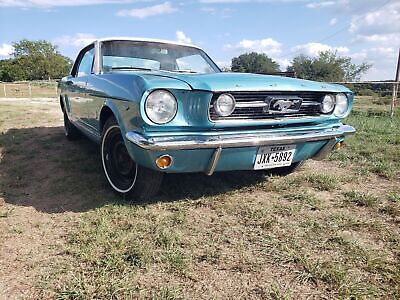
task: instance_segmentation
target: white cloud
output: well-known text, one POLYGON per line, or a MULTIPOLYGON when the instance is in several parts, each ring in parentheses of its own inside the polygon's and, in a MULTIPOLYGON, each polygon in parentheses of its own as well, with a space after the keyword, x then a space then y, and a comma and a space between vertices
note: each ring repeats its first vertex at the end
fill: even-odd
POLYGON ((282 52, 281 48, 282 44, 278 42, 271 38, 264 38, 266 39, 254 40, 244 39, 238 43, 233 45, 229 44, 225 45, 225 49, 230 50, 232 50, 240 52, 259 52, 267 54, 271 56, 275 56, 280 54, 282 52))
POLYGON ((274 58, 274 59, 280 66, 283 71, 287 69, 287 67, 291 65, 291 61, 289 59, 285 58, 281 58, 277 57, 279 58, 274 58))
POLYGON ((192 40, 183 33, 185 32, 180 31, 176 31, 176 40, 181 43, 190 44, 192 43, 192 40))
POLYGON ((396 70, 396 65, 398 50, 392 47, 374 47, 370 48, 365 48, 360 51, 353 53, 349 55, 355 63, 367 62, 373 65, 366 75, 364 75, 362 79, 366 80, 389 79, 394 79, 396 70))
POLYGON ((363 15, 367 13, 383 9, 388 9, 388 7, 392 4, 389 2, 395 2, 398 0, 388 0, 384 1, 384 0, 380 1, 374 0, 338 0, 337 2, 337 6, 335 9, 336 11, 344 13, 349 13, 354 15, 359 14, 359 15, 363 15))
POLYGON ((208 7, 201 7, 200 10, 205 13, 222 18, 228 18, 232 17, 232 13, 234 12, 234 9, 230 8, 217 8, 206 6, 208 7))
MULTIPOLYGON (((223 3, 221 4, 228 3, 237 3, 252 2, 249 0, 199 0, 200 3, 217 4, 223 3)), ((255 0, 254 2, 256 2, 255 0)))
POLYGON ((0 56, 5 57, 7 57, 11 55, 14 50, 13 46, 12 45, 3 43, 3 44, 0 45, 0 56))
POLYGON ((170 14, 175 12, 179 10, 178 9, 172 6, 170 2, 164 2, 164 3, 147 7, 127 10, 128 9, 118 11, 116 14, 118 16, 126 17, 124 16, 139 18, 141 19, 157 15, 170 14))
POLYGON ((321 2, 316 2, 308 3, 306 6, 306 7, 314 9, 315 8, 322 8, 334 5, 336 3, 333 1, 323 1, 321 2))
POLYGON ((359 42, 364 42, 373 43, 377 45, 384 46, 384 45, 395 46, 400 46, 400 34, 390 33, 388 34, 383 34, 363 35, 357 35, 354 41, 359 42))
POLYGON ((400 1, 383 7, 382 8, 363 15, 353 15, 349 31, 355 35, 354 41, 373 43, 378 46, 383 46, 381 45, 396 47, 400 46, 400 1))
POLYGON ((216 63, 220 69, 230 69, 231 67, 231 61, 216 61, 216 63))
POLYGON ((400 33, 400 2, 397 2, 374 11, 368 13, 364 15, 353 15, 350 27, 350 32, 362 35, 382 34, 393 33, 400 33))
POLYGON ((53 43, 59 46, 72 46, 78 48, 80 48, 87 45, 96 39, 95 35, 84 33, 78 33, 72 36, 70 35, 66 35, 58 37, 53 40, 53 43))
POLYGON ((335 25, 337 22, 337 18, 332 18, 329 23, 331 26, 335 25))
MULTIPOLYGON (((351 20, 348 28, 349 32, 353 37, 351 46, 356 49, 361 47, 361 50, 354 51, 345 54, 351 57, 356 63, 367 62, 374 65, 363 78, 369 80, 390 79, 394 77, 397 60, 397 52, 400 45, 400 0, 387 1, 367 0, 337 0, 332 5, 318 6, 329 11, 336 17, 342 13, 351 20)), ((306 5, 311 8, 317 8, 318 5, 306 5)), ((322 3, 316 1, 312 3, 322 3)))
MULTIPOLYGON (((347 14, 351 19, 349 26, 349 32, 354 35, 354 41, 359 42, 368 42, 375 43, 377 47, 383 43, 387 46, 400 46, 400 1, 391 0, 391 1, 361 0, 338 0, 336 1, 317 1, 307 4, 307 7, 314 8, 326 8, 336 15, 341 14, 347 14)), ((337 21, 335 17, 330 23, 332 26, 332 22, 336 24, 337 21)))
POLYGON ((333 47, 328 45, 314 42, 310 42, 310 43, 294 46, 291 50, 292 53, 301 53, 312 57, 317 56, 320 52, 329 51, 337 51, 339 55, 345 55, 349 53, 350 52, 349 48, 341 46, 337 47, 333 47))
POLYGON ((217 9, 213 7, 201 7, 200 11, 201 10, 203 12, 208 13, 213 15, 217 13, 217 9))
POLYGON ((0 0, 0 6, 7 7, 19 7, 23 8, 36 7, 42 7, 46 8, 50 7, 73 6, 84 6, 91 5, 106 4, 129 3, 133 0, 72 0, 74 1, 68 0, 56 0, 58 1, 52 0, 0 0))
POLYGON ((208 4, 225 4, 244 3, 283 3, 281 2, 287 3, 304 2, 308 2, 312 0, 198 0, 198 2, 208 4))

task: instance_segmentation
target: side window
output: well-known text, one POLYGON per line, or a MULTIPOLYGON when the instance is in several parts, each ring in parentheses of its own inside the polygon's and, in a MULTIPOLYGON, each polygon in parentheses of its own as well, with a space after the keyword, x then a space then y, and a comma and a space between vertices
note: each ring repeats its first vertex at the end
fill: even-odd
POLYGON ((92 49, 86 52, 82 58, 79 65, 78 69, 77 76, 83 76, 91 74, 92 70, 94 54, 94 48, 92 48, 92 49))

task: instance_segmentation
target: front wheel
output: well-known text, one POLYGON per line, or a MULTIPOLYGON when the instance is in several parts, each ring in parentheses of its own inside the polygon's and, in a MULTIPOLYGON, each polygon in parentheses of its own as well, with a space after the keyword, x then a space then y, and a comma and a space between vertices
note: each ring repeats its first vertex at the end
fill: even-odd
POLYGON ((128 201, 143 200, 147 200, 156 194, 160 188, 163 176, 161 172, 154 171, 140 166, 130 157, 124 141, 121 134, 120 128, 114 118, 109 118, 106 123, 103 130, 101 140, 101 154, 103 169, 106 178, 113 190, 120 194, 123 194, 128 201))

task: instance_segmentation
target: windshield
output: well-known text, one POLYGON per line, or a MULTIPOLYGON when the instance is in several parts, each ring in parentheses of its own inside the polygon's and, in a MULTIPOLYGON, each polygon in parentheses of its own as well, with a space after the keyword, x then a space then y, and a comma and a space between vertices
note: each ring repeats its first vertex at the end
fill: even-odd
POLYGON ((115 70, 157 70, 174 72, 201 73, 212 73, 221 72, 215 64, 202 50, 193 47, 153 42, 131 41, 110 41, 102 43, 102 61, 103 71, 108 72, 115 70))

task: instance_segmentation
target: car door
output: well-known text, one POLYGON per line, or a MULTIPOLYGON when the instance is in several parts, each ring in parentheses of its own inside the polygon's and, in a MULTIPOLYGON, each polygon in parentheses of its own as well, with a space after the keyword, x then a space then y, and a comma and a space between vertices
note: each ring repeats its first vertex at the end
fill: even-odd
POLYGON ((77 64, 74 68, 71 75, 68 79, 67 83, 69 87, 70 94, 69 92, 68 98, 70 107, 70 116, 73 121, 88 130, 87 115, 87 102, 89 99, 87 93, 87 83, 88 79, 92 74, 93 63, 94 57, 94 46, 92 45, 82 50, 78 57, 77 64))

